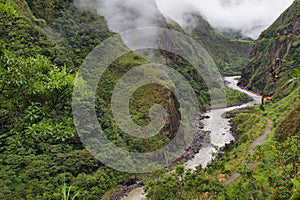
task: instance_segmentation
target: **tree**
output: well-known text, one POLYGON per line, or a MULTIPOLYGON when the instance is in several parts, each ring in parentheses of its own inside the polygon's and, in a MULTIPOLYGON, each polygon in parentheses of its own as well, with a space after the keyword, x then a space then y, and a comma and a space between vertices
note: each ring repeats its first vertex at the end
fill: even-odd
MULTIPOLYGON (((0 42, 0 89, 1 93, 0 102, 0 114, 1 118, 0 123, 2 127, 0 134, 4 134, 6 138, 10 135, 20 135, 16 138, 22 139, 25 142, 30 142, 26 139, 33 138, 38 138, 42 136, 51 140, 65 140, 67 137, 74 136, 74 129, 72 123, 72 119, 70 115, 70 103, 72 91, 72 87, 74 78, 73 75, 69 74, 66 67, 60 68, 51 64, 47 58, 40 56, 26 58, 18 57, 6 49, 4 44, 0 42)), ((33 143, 38 142, 33 139, 33 143)))
POLYGON ((199 165, 195 171, 189 170, 185 171, 184 166, 179 164, 173 172, 167 173, 158 179, 149 181, 146 185, 145 188, 147 194, 147 198, 155 200, 166 199, 174 200, 175 199, 196 199, 201 200, 206 199, 211 196, 217 195, 223 191, 223 185, 219 182, 215 176, 211 174, 200 166, 199 165))

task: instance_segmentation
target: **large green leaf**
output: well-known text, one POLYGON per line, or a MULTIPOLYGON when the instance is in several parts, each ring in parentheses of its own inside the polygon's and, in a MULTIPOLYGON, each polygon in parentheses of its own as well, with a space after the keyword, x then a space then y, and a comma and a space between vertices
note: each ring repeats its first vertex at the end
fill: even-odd
POLYGON ((293 78, 300 79, 300 68, 294 68, 291 73, 291 75, 293 78))

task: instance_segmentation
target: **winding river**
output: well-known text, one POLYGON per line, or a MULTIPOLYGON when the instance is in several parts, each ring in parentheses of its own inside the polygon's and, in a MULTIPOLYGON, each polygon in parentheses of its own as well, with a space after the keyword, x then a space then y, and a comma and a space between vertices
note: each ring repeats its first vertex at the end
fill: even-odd
MULTIPOLYGON (((234 138, 230 132, 231 126, 228 119, 225 118, 224 115, 227 112, 237 109, 245 108, 246 107, 253 106, 256 104, 260 104, 261 100, 261 96, 243 89, 237 86, 239 76, 232 77, 224 77, 224 80, 227 86, 231 88, 245 93, 250 96, 253 100, 250 102, 242 105, 212 110, 205 114, 210 117, 201 121, 204 125, 204 131, 210 131, 211 144, 204 148, 200 149, 199 153, 196 154, 193 159, 185 163, 186 169, 194 169, 201 164, 204 168, 211 161, 213 160, 213 153, 216 152, 215 146, 222 147, 231 142, 234 138)), ((140 200, 145 199, 145 195, 143 193, 143 188, 140 187, 130 192, 126 197, 122 198, 122 200, 140 200)))

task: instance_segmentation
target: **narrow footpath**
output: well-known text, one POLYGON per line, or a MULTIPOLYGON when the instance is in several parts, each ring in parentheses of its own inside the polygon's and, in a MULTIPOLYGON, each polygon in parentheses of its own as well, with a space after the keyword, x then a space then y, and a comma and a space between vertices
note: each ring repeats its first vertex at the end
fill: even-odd
MULTIPOLYGON (((267 117, 267 126, 265 130, 265 133, 254 140, 249 146, 249 148, 247 152, 247 155, 254 153, 254 151, 255 147, 260 145, 264 143, 268 138, 272 130, 273 124, 273 122, 269 119, 267 117)), ((224 186, 227 186, 236 181, 237 179, 241 177, 241 175, 237 173, 234 173, 224 184, 224 186)), ((256 164, 254 163, 250 163, 248 167, 251 169, 255 169, 256 168, 256 164)), ((244 161, 242 161, 242 164, 244 164, 244 161)))

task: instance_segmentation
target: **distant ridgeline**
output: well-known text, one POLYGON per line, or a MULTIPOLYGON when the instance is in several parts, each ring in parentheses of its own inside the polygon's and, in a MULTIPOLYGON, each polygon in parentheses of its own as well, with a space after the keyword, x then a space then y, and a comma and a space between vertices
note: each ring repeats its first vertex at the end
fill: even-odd
POLYGON ((296 82, 288 82, 292 77, 290 75, 294 68, 300 68, 300 11, 300 1, 296 0, 291 7, 286 10, 268 29, 264 31, 254 45, 252 52, 251 51, 249 62, 243 70, 241 79, 239 84, 243 87, 246 87, 251 90, 267 95, 276 93, 275 98, 281 98, 287 96, 294 88, 296 82))

